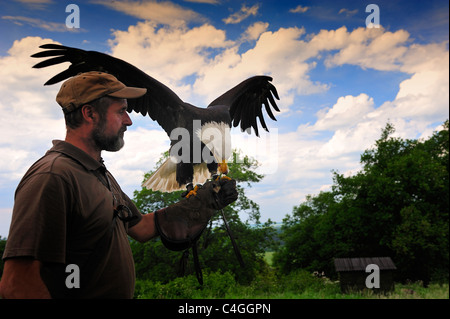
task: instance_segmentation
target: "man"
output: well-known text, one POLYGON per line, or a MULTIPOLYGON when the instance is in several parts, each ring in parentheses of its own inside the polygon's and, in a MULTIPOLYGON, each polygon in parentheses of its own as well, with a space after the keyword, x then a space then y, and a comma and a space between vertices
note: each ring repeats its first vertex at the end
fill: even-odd
POLYGON ((101 151, 117 151, 124 146, 123 135, 132 122, 127 112, 127 99, 137 98, 146 93, 146 89, 127 87, 113 76, 102 72, 87 72, 67 80, 62 86, 56 99, 64 111, 67 131, 65 141, 53 141, 53 147, 29 169, 17 187, 10 231, 3 257, 5 261, 3 275, 0 285, 0 298, 133 298, 135 282, 134 263, 127 235, 143 243, 159 235, 165 244, 187 242, 200 235, 215 211, 236 200, 237 196, 234 180, 209 181, 192 196, 157 212, 142 215, 104 166, 101 156, 101 151), (79 271, 79 278, 69 277, 79 271))

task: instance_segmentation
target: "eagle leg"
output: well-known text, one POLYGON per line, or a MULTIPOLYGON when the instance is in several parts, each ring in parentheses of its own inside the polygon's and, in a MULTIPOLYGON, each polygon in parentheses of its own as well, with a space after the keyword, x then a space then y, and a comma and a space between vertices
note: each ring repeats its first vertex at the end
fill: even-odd
POLYGON ((187 193, 185 197, 188 198, 191 196, 195 196, 197 195, 197 191, 199 187, 199 185, 196 185, 192 190, 187 193))
POLYGON ((181 195, 181 197, 185 198, 183 197, 189 198, 187 197, 194 189, 194 187, 192 182, 191 182, 186 185, 186 191, 184 191, 181 195))
POLYGON ((226 179, 231 180, 231 178, 225 175, 228 173, 228 166, 226 162, 227 161, 221 161, 223 162, 219 164, 215 162, 208 164, 207 165, 207 166, 211 175, 211 180, 217 181, 216 180, 225 178, 226 179))
POLYGON ((207 163, 207 167, 209 172, 211 176, 211 179, 214 180, 216 179, 218 175, 217 172, 218 168, 218 164, 214 161, 210 163, 207 163))

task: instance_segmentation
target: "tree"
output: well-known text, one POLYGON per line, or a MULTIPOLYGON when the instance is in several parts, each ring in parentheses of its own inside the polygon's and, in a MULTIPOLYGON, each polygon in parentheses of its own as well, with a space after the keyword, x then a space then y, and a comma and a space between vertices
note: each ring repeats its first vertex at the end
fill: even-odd
MULTIPOLYGON (((232 245, 219 212, 214 216, 198 242, 198 251, 200 263, 204 270, 230 272, 234 273, 238 281, 242 283, 249 282, 254 278, 257 272, 265 266, 263 255, 269 244, 274 232, 271 221, 261 224, 260 219, 259 206, 245 195, 244 185, 251 188, 251 184, 259 182, 263 176, 254 172, 259 164, 247 156, 242 156, 239 152, 233 151, 233 161, 229 163, 229 171, 228 176, 237 180, 238 200, 225 208, 224 213, 244 260, 245 268, 240 267, 235 255, 232 245), (240 215, 247 213, 248 221, 241 222, 240 215)), ((163 246, 160 240, 156 238, 143 245, 132 240, 131 245, 136 265, 136 274, 138 279, 146 279, 154 281, 166 282, 175 278, 178 274, 177 270, 182 253, 170 251, 163 246)), ((181 199, 181 192, 165 193, 142 188, 141 190, 135 191, 133 200, 142 213, 148 213, 168 206, 181 199)), ((194 273, 192 258, 184 274, 194 273)), ((166 152, 157 164, 161 164, 168 156, 166 152)), ((146 178, 153 172, 149 172, 145 177, 146 178)))
MULTIPOLYGON (((4 251, 6 246, 6 238, 2 238, 0 235, 0 257, 3 256, 4 251)), ((1 279, 3 271, 4 265, 4 263, 2 259, 0 259, 0 279, 1 279)))
POLYGON ((449 151, 448 136, 449 124, 447 120, 442 130, 433 134, 428 140, 407 140, 391 137, 395 130, 391 124, 387 124, 374 148, 366 151, 361 155, 362 170, 353 176, 347 177, 334 171, 332 190, 307 199, 306 203, 294 208, 293 216, 287 217, 283 237, 288 247, 278 252, 274 259, 280 268, 286 271, 299 266, 314 270, 325 270, 332 274, 333 270, 332 259, 336 257, 391 256, 398 267, 398 279, 423 280, 425 284, 434 278, 448 277, 449 255, 449 233, 448 229, 449 203, 449 151))

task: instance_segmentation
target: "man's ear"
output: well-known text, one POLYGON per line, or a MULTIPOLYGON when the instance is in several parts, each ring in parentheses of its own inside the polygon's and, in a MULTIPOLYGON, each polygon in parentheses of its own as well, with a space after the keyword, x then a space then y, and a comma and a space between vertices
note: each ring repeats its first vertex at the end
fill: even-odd
POLYGON ((95 123, 97 120, 98 115, 96 111, 94 110, 93 106, 89 104, 86 104, 81 107, 81 110, 83 117, 84 120, 89 123, 95 123))

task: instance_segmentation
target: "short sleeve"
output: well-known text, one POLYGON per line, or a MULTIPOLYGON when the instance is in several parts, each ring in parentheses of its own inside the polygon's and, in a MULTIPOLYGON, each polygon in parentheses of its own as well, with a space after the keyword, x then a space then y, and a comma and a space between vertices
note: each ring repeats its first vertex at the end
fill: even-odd
POLYGON ((122 192, 122 198, 125 200, 126 204, 134 216, 136 216, 136 218, 135 218, 129 222, 128 227, 130 228, 134 226, 140 222, 142 218, 142 215, 134 203, 126 194, 122 192))
POLYGON ((39 173, 31 176, 21 182, 17 188, 11 224, 3 259, 18 257, 32 257, 43 262, 48 262, 65 263, 66 249, 66 228, 68 215, 72 208, 72 193, 70 187, 61 176, 53 173, 39 173))

